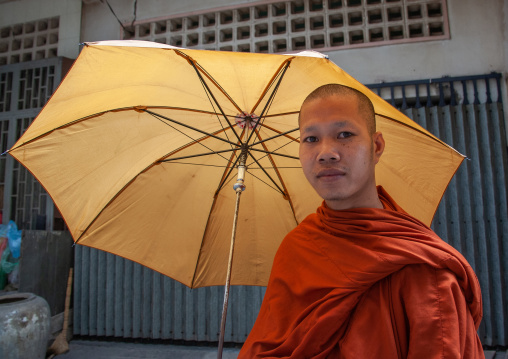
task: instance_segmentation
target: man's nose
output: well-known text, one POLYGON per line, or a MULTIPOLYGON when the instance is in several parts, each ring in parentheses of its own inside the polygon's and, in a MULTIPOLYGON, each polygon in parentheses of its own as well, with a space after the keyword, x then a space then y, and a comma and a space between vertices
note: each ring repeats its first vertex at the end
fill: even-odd
POLYGON ((338 161, 340 160, 340 155, 339 153, 337 144, 330 140, 322 140, 320 143, 318 157, 319 162, 338 161))

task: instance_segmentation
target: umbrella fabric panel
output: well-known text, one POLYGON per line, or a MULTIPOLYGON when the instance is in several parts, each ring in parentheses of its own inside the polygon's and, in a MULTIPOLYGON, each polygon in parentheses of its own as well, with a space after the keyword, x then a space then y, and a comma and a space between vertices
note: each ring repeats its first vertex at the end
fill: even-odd
MULTIPOLYGON (((274 196, 271 193, 273 189, 254 179, 249 178, 246 182, 247 190, 241 194, 241 203, 242 209, 239 214, 232 273, 231 284, 236 285, 248 284, 255 285, 265 285, 268 280, 275 252, 285 235, 296 226, 297 222, 292 212, 289 201, 284 199, 282 195, 274 196)), ((234 213, 235 192, 230 184, 219 195, 211 214, 199 261, 194 287, 200 287, 206 285, 220 285, 226 276, 230 242, 233 221, 230 213, 234 213)))
POLYGON ((385 151, 376 169, 376 181, 384 187, 390 194, 394 192, 398 204, 408 212, 428 225, 432 222, 434 213, 432 209, 437 207, 451 178, 446 174, 456 169, 462 161, 462 157, 456 156, 455 150, 442 151, 442 146, 432 138, 416 132, 405 126, 400 126, 392 121, 378 116, 377 127, 382 132, 386 143, 385 151), (417 162, 420 166, 411 166, 417 162), (428 177, 432 177, 433 181, 428 181, 428 177))
POLYGON ((112 201, 92 224, 80 240, 80 244, 101 248, 143 264, 155 270, 167 275, 191 287, 193 277, 210 210, 213 203, 213 194, 217 187, 217 182, 205 180, 211 178, 220 178, 223 169, 216 167, 208 167, 188 166, 188 171, 180 171, 176 169, 177 164, 157 164, 141 174, 112 201))
MULTIPOLYGON (((188 138, 149 115, 131 111, 107 112, 102 116, 79 122, 50 133, 39 140, 28 144, 12 152, 13 156, 23 163, 32 172, 51 195, 56 205, 65 216, 66 222, 75 240, 79 239, 82 234, 97 215, 133 178, 170 152, 178 149, 187 144, 188 138), (65 173, 61 173, 61 168, 65 168, 65 173)), ((209 121, 207 126, 202 126, 205 130, 212 131, 221 128, 216 125, 211 126, 209 121)), ((195 137, 201 135, 193 131, 183 128, 179 130, 195 137)), ((193 118, 197 118, 197 122, 204 123, 200 118, 208 115, 193 114, 193 118)))

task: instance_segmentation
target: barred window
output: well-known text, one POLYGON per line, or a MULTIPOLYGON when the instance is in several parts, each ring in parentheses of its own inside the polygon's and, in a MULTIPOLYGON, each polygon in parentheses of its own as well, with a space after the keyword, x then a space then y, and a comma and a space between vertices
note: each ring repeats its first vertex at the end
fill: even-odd
POLYGON ((442 39, 448 39, 449 35, 446 0, 302 0, 280 1, 267 2, 246 7, 216 11, 209 10, 200 14, 184 15, 153 21, 139 22, 124 29, 123 39, 140 39, 189 48, 251 52, 267 52, 274 53, 298 51, 309 49, 321 51, 390 44, 442 39))

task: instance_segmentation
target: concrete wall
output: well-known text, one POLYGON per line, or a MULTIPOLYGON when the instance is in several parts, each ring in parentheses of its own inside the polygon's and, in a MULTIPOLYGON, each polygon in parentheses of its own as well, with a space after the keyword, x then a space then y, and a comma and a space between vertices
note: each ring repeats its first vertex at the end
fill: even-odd
MULTIPOLYGON (((484 74, 494 71, 504 73, 508 73, 508 2, 503 0, 447 0, 451 39, 334 51, 328 52, 330 59, 360 81, 367 83, 440 77, 445 75, 454 76, 484 74)), ((0 26, 10 25, 57 15, 61 18, 58 55, 75 58, 79 51, 79 42, 115 39, 121 38, 121 27, 106 3, 99 0, 19 0, 0 3, 0 26)), ((193 12, 257 4, 271 1, 209 0, 205 1, 199 0, 175 1, 148 0, 137 1, 136 14, 134 10, 135 0, 108 0, 120 22, 128 24, 135 20, 142 21, 193 12)))
POLYGON ((448 0, 448 5, 450 36, 450 40, 424 42, 392 45, 345 51, 337 51, 329 53, 330 59, 360 81, 364 83, 375 83, 383 81, 395 81, 412 79, 431 78, 446 76, 456 76, 484 74, 494 71, 504 73, 508 71, 506 24, 506 1, 500 0, 489 0, 482 2, 475 0, 448 0))
MULTIPOLYGON (((445 75, 454 76, 484 74, 494 71, 504 73, 508 72, 508 2, 501 0, 489 0, 480 2, 476 0, 448 0, 449 23, 451 36, 450 40, 390 45, 328 52, 330 59, 360 81, 366 83, 440 77, 445 75)), ((226 7, 257 4, 261 1, 233 1, 209 0, 205 2, 200 0, 174 1, 145 0, 137 3, 137 12, 136 21, 140 21, 174 15, 226 7)), ((117 20, 106 5, 98 0, 83 6, 82 41, 92 41, 121 38, 121 31, 117 20)), ((121 22, 131 23, 134 19, 134 0, 108 0, 121 22)))
POLYGON ((81 13, 81 0, 19 0, 17 1, 8 1, 0 4, 0 27, 19 24, 31 21, 58 16, 60 17, 59 30, 58 56, 72 58, 76 58, 79 52, 81 13))

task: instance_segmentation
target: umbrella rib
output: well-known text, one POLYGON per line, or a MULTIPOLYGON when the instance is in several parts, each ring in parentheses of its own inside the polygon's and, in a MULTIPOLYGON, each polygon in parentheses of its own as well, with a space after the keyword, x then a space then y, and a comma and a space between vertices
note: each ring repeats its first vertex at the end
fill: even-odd
MULTIPOLYGON (((234 146, 237 146, 237 144, 233 142, 227 140, 223 138, 219 137, 207 132, 191 126, 172 119, 162 115, 153 112, 147 109, 142 110, 146 112, 157 118, 162 119, 164 119, 170 122, 172 122, 186 128, 188 128, 205 135, 216 139, 225 142, 234 146)), ((190 136, 186 136, 188 137, 192 139, 190 136)), ((197 142, 197 141, 193 139, 193 140, 197 142)), ((234 129, 233 132, 235 132, 234 129)))
MULTIPOLYGON (((225 128, 219 116, 216 111, 212 101, 210 98, 210 96, 203 84, 203 88, 205 88, 205 92, 210 103, 213 109, 217 119, 223 131, 225 136, 228 141, 231 141, 228 136, 225 128)), ((232 148, 233 148, 232 144, 231 147, 232 148)))
MULTIPOLYGON (((200 163, 182 162, 172 162, 172 164, 180 164, 189 165, 200 166, 209 167, 224 168, 228 166, 214 165, 207 164, 201 163, 200 163)), ((281 167, 284 168, 293 168, 293 167, 281 167)), ((294 168, 298 168, 299 167, 295 167, 294 168)))
POLYGON ((214 197, 216 197, 223 187, 227 181, 228 178, 238 162, 240 158, 238 155, 235 160, 229 169, 229 171, 226 166, 223 176, 216 191, 214 195, 214 197), (227 170, 227 174, 226 172, 227 170))
MULTIPOLYGON (((283 179, 279 171, 280 168, 277 167, 271 155, 267 154, 266 156, 268 156, 270 161, 274 167, 274 169, 278 177, 280 182, 284 189, 284 191, 283 195, 286 200, 288 200, 289 204, 290 207, 296 222, 298 223, 296 216, 295 210, 293 204, 292 199, 286 187, 283 179)), ((256 133, 257 138, 261 139, 261 136, 258 130, 256 133)), ((263 149, 267 150, 265 143, 262 143, 263 149)), ((289 142, 284 145, 278 148, 281 148, 292 142, 289 142)))
POLYGON ((269 155, 273 155, 280 156, 297 160, 299 160, 299 157, 282 154, 279 153, 262 150, 261 149, 249 148, 251 151, 255 151, 265 153, 269 155))
POLYGON ((200 67, 199 68, 208 79, 227 97, 239 112, 243 112, 240 108, 227 92, 224 89, 221 85, 219 85, 217 81, 195 60, 188 55, 178 50, 174 51, 179 55, 183 57, 196 69, 196 66, 200 67))
MULTIPOLYGON (((179 152, 189 147, 207 139, 208 139, 208 135, 203 137, 193 142, 180 147, 181 148, 176 149, 165 155, 160 158, 167 158, 174 155, 179 152)), ((221 129, 221 130, 211 133, 215 135, 225 131, 225 129, 221 129)), ((228 162, 231 163, 231 161, 226 158, 222 156, 219 156, 223 158, 228 162)), ((204 144, 203 147, 207 148, 208 149, 204 144)), ((214 151, 210 149, 210 151, 214 152, 214 151)), ((165 124, 169 126, 171 125, 167 124, 165 124)), ((155 162, 158 163, 160 162, 155 162)))
POLYGON ((290 62, 295 58, 291 56, 291 58, 284 61, 279 67, 272 77, 259 98, 257 102, 253 107, 250 113, 254 113, 254 112, 257 108, 264 97, 274 82, 275 80, 279 75, 281 70, 284 66, 288 66, 290 62))
MULTIPOLYGON (((280 188, 278 184, 275 181, 270 175, 258 161, 251 153, 249 153, 250 157, 254 160, 259 167, 265 174, 270 180, 273 184, 273 185, 277 187, 277 190, 285 197, 287 196, 287 192, 286 192, 280 188)), ((275 168, 277 175, 278 173, 278 172, 275 168)), ((250 174, 254 176, 252 173, 250 174)), ((280 180, 280 175, 279 178, 280 180)))
POLYGON ((280 133, 274 136, 267 138, 263 140, 261 140, 250 145, 251 146, 253 146, 264 143, 265 142, 282 136, 286 136, 288 134, 296 131, 300 129, 298 128, 296 128, 282 133, 280 133))
MULTIPOLYGON (((202 80, 201 81, 202 85, 205 93, 214 111, 213 112, 215 115, 220 125, 224 132, 224 134, 227 140, 230 141, 229 137, 220 118, 210 97, 210 93, 207 90, 207 88, 202 80)), ((203 69, 202 69, 209 78, 210 79, 211 77, 207 75, 209 74, 203 69)), ((234 101, 230 98, 230 102, 234 103, 234 101)), ((231 127, 231 125, 228 120, 228 123, 231 127)), ((225 95, 229 97, 224 91, 225 95)), ((223 88, 219 86, 221 89, 223 88)), ((237 133, 234 131, 233 131, 233 132, 237 133)), ((233 146, 230 147, 233 148, 233 146)))
POLYGON ((238 134, 234 129, 233 126, 224 112, 222 108, 219 104, 217 100, 204 80, 204 79, 199 70, 200 69, 211 82, 226 96, 237 109, 240 112, 242 112, 236 104, 232 99, 218 83, 205 71, 201 65, 197 64, 196 60, 193 59, 189 56, 177 50, 174 51, 178 54, 186 58, 190 65, 195 69, 196 73, 202 84, 205 88, 205 92, 207 91, 210 95, 220 111, 226 121, 239 141, 241 140, 238 134))
MULTIPOLYGON (((162 161, 160 162, 165 162, 175 164, 191 165, 198 166, 210 167, 221 168, 226 168, 229 166, 219 165, 214 165, 202 163, 182 162, 162 161)), ((268 166, 264 166, 265 169, 273 169, 277 168, 282 169, 300 169, 303 167, 299 166, 279 166, 275 167, 271 166, 267 167, 268 166)), ((249 167, 250 170, 254 170, 261 169, 261 168, 254 167, 256 168, 249 167)), ((253 161, 249 166, 252 166, 253 161)))
MULTIPOLYGON (((277 151, 293 142, 297 142, 298 140, 298 138, 295 139, 291 138, 291 141, 290 141, 283 145, 277 148, 272 151, 270 151, 264 156, 259 159, 260 160, 267 156, 269 156, 269 154, 273 154, 277 155, 276 151, 277 151)), ((284 167, 280 167, 278 168, 282 168, 284 167)), ((302 166, 298 167, 301 168, 301 167, 302 166)), ((263 142, 258 142, 261 143, 263 142)))
MULTIPOLYGON (((264 166, 265 169, 273 169, 277 168, 282 169, 300 169, 303 167, 299 166, 276 166, 278 167, 270 166, 264 166)), ((258 168, 254 167, 254 168, 251 167, 254 162, 253 162, 248 165, 249 170, 255 170, 260 169, 262 168, 258 168)), ((265 157, 264 155, 263 157, 259 159, 261 159, 265 157)))
MULTIPOLYGON (((290 199, 289 193, 286 187, 283 179, 279 171, 279 170, 270 154, 268 154, 262 157, 264 157, 268 156, 268 157, 281 184, 284 189, 282 192, 285 198, 289 200, 291 202, 291 198, 290 199)), ((262 144, 264 150, 268 151, 268 149, 265 144, 261 138, 261 135, 258 130, 254 130, 256 131, 256 137, 261 140, 261 144, 262 144)), ((252 156, 253 159, 258 163, 256 159, 252 156)), ((291 142, 289 142, 285 145, 289 144, 291 142)), ((292 207, 292 203, 291 203, 291 207, 292 207)), ((273 178, 272 181, 274 181, 273 178)))
MULTIPOLYGON (((263 123, 263 128, 268 129, 276 133, 281 133, 280 131, 268 125, 264 124, 263 123)), ((286 137, 294 141, 298 141, 299 136, 296 138, 291 137, 291 136, 286 135, 285 137, 286 137)), ((265 117, 269 117, 271 116, 267 116, 265 117)), ((300 129, 299 127, 296 129, 300 129)))
MULTIPOLYGON (((230 151, 230 150, 222 151, 215 151, 210 148, 202 143, 201 140, 197 140, 187 134, 184 133, 170 124, 163 121, 159 117, 155 116, 152 114, 156 119, 160 121, 174 129, 174 130, 179 132, 183 135, 189 138, 195 143, 200 145, 209 150, 211 152, 208 154, 216 154, 223 158, 224 160, 229 161, 228 159, 218 153, 220 153, 230 151)), ((233 146, 231 145, 231 151, 232 149, 233 151, 233 146)), ((215 135, 209 134, 210 136, 214 136, 215 135)), ((225 131, 224 127, 222 131, 225 131)), ((190 156, 186 158, 191 158, 191 156, 190 156)))
MULTIPOLYGON (((129 106, 131 107, 126 107, 106 110, 71 121, 54 128, 50 131, 45 132, 29 140, 18 145, 16 148, 18 148, 31 143, 53 131, 68 127, 84 121, 99 117, 107 113, 112 113, 117 112, 135 110, 133 111, 141 112, 145 111, 149 107, 145 106, 129 106)), ((170 109, 187 111, 208 114, 213 114, 213 112, 193 109, 185 108, 174 107, 156 106, 150 106, 150 108, 166 109, 170 109)), ((16 149, 13 147, 3 153, 4 154, 16 149)))
POLYGON ((272 186, 267 182, 263 180, 257 176, 255 175, 247 169, 246 172, 250 174, 253 177, 266 185, 276 191, 281 193, 284 197, 284 193, 282 192, 278 189, 272 186))
MULTIPOLYGON (((194 62, 192 62, 192 66, 193 66, 202 84, 205 88, 205 92, 207 92, 211 97, 219 110, 228 124, 232 131, 234 133, 238 140, 240 140, 240 139, 237 133, 234 129, 232 124, 224 112, 222 108, 219 104, 217 100, 204 80, 194 62)), ((211 79, 213 83, 216 83, 215 80, 211 79)), ((236 104, 233 105, 238 108, 236 104)), ((226 97, 230 98, 228 95, 226 97)))
MULTIPOLYGON (((281 73, 279 68, 279 75, 272 78, 272 85, 274 80, 278 77, 278 80, 276 85, 272 92, 259 117, 261 120, 255 123, 253 130, 250 135, 246 142, 246 143, 250 143, 249 142, 256 131, 257 128, 262 125, 261 122, 264 122, 264 116, 268 109, 271 105, 277 92, 283 78, 286 73, 287 69, 288 69, 291 62, 292 61, 287 61, 287 62, 283 68, 282 72, 281 73)), ((271 83, 270 86, 271 88, 271 83)), ((263 96, 264 98, 264 93, 263 96)))
MULTIPOLYGON (((199 157, 211 155, 234 151, 237 149, 230 149, 218 151, 209 150, 213 152, 208 153, 204 153, 193 155, 177 157, 178 158, 171 158, 158 161, 158 163, 166 162, 170 162, 183 159, 186 159, 199 157)), ((226 157, 220 156, 223 158, 227 161, 230 162, 226 157)))

